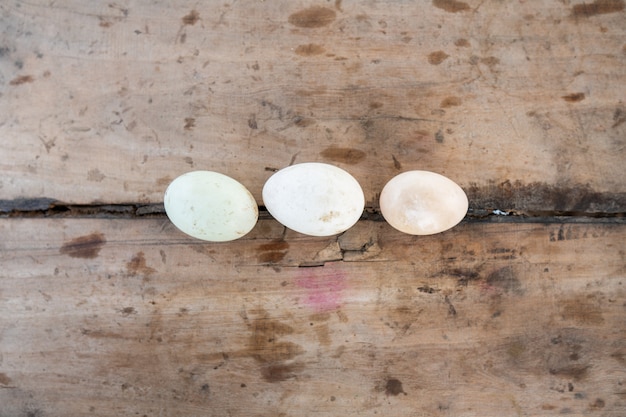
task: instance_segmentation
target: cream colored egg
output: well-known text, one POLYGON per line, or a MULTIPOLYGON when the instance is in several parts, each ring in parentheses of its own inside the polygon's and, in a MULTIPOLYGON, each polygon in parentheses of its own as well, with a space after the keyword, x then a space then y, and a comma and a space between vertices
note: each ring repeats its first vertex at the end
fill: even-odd
POLYGON ((380 196, 380 208, 383 216, 390 225, 403 232, 414 235, 428 235, 442 232, 453 227, 463 219, 468 209, 468 200, 466 195, 459 185, 446 177, 436 173, 427 171, 409 171, 400 174, 390 180, 383 189, 380 196))
POLYGON ((192 171, 184 174, 175 179, 168 187, 164 196, 164 204, 167 215, 174 225, 183 232, 195 238, 216 242, 235 240, 247 234, 256 224, 258 217, 258 209, 256 201, 249 191, 240 183, 232 178, 217 172, 207 171, 192 171))
POLYGON ((362 214, 364 207, 364 194, 357 180, 347 172, 335 166, 321 163, 301 163, 282 169, 271 176, 265 184, 262 192, 264 204, 272 216, 284 226, 301 233, 314 236, 330 236, 343 232, 355 224, 362 214))

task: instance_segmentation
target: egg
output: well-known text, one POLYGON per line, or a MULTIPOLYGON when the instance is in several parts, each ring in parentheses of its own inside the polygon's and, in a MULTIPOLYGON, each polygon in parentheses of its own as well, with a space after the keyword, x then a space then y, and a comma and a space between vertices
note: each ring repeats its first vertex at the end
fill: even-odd
POLYGON ((293 165, 276 172, 268 179, 263 188, 262 195, 265 207, 276 220, 285 226, 295 231, 312 236, 330 236, 343 232, 355 224, 362 214, 365 202, 364 195, 360 185, 354 177, 344 170, 332 165, 312 162, 293 165))
POLYGON ((232 178, 221 173, 210 171, 194 171, 183 174, 171 182, 164 195, 164 204, 167 215, 173 224, 183 232, 195 238, 215 242, 229 241, 237 239, 247 234, 255 225, 258 219, 258 208, 255 199, 245 186, 232 178))
POLYGON ((380 196, 380 208, 383 216, 388 223, 399 231, 413 235, 428 235, 442 232, 451 228, 460 222, 468 211, 468 199, 461 187, 447 177, 433 172, 416 170, 402 173, 391 179, 384 187, 380 196))

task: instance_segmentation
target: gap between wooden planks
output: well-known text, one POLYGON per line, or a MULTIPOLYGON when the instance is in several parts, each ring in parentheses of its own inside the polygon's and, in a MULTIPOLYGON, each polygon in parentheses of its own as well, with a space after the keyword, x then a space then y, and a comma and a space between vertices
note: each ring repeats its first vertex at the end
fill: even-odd
POLYGON ((543 415, 559 413, 619 416, 626 406, 626 267, 625 254, 626 226, 622 224, 502 224, 464 223, 446 233, 423 238, 400 234, 382 222, 362 221, 339 237, 312 238, 286 231, 273 220, 262 220, 247 238, 225 244, 207 244, 183 236, 165 219, 0 219, 0 404, 7 415, 249 415, 394 416, 423 415, 543 415))

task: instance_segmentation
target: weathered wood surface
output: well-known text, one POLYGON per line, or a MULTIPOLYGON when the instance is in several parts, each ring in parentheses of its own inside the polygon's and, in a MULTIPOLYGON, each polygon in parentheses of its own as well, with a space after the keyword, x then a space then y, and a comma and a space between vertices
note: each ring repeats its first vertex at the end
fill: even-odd
POLYGON ((123 220, 1 219, 0 224, 0 416, 65 416, 69 415, 128 416, 499 416, 578 415, 623 416, 626 409, 626 224, 509 224, 465 223, 441 235, 417 238, 397 233, 384 222, 362 222, 339 237, 313 239, 286 232, 272 220, 263 220, 245 239, 227 244, 208 244, 186 238, 164 219, 123 220))
POLYGON ((428 169, 447 175, 466 188, 476 208, 618 212, 626 205, 625 139, 626 135, 626 26, 623 0, 503 1, 488 0, 378 1, 173 1, 169 0, 121 2, 9 0, 0 5, 0 200, 45 198, 78 204, 144 202, 159 202, 169 181, 186 171, 202 168, 223 172, 245 183, 259 201, 262 184, 273 170, 294 162, 327 161, 349 169, 362 184, 370 207, 378 205, 376 197, 387 180, 404 169, 428 169))
POLYGON ((49 202, 106 205, 109 215, 129 215, 118 204, 159 203, 169 180, 191 169, 212 169, 232 176, 248 186, 261 205, 260 188, 273 171, 295 162, 326 161, 347 169, 362 183, 370 209, 387 179, 406 169, 428 169, 450 176, 468 192, 472 209, 500 209, 543 214, 626 213, 626 29, 624 0, 500 1, 486 0, 379 1, 156 1, 106 2, 9 0, 0 4, 0 211, 16 209, 15 218, 0 218, 0 416, 133 415, 144 416, 429 416, 590 415, 623 417, 626 409, 626 225, 617 218, 601 223, 465 223, 441 235, 417 238, 400 234, 383 222, 363 220, 339 237, 310 238, 285 230, 272 219, 262 219, 249 237, 226 244, 206 244, 181 235, 165 218, 83 219, 19 218, 21 211, 45 208, 49 202))

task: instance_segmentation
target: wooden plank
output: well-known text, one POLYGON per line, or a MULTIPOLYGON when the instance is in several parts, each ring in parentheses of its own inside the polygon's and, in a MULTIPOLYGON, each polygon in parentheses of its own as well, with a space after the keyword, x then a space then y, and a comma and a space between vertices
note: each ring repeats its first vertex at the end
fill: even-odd
POLYGON ((274 220, 263 220, 245 239, 227 244, 207 244, 186 238, 164 219, 122 220, 0 219, 0 415, 290 416, 426 416, 581 415, 622 416, 626 405, 626 265, 624 224, 515 224, 465 223, 446 233, 428 237, 412 237, 395 232, 386 223, 363 221, 339 237, 311 238, 285 231, 274 220))
POLYGON ((385 182, 398 172, 411 169, 429 169, 451 177, 468 191, 474 208, 620 212, 626 203, 625 146, 626 42, 624 0, 503 2, 475 0, 412 3, 403 1, 360 2, 340 1, 206 2, 200 7, 196 1, 140 0, 128 6, 105 2, 17 0, 0 4, 0 130, 1 200, 48 198, 73 204, 159 202, 170 179, 195 168, 216 170, 235 177, 249 187, 259 202, 262 185, 272 172, 293 162, 324 161, 349 169, 363 185, 369 207, 377 207, 377 196, 385 182))

